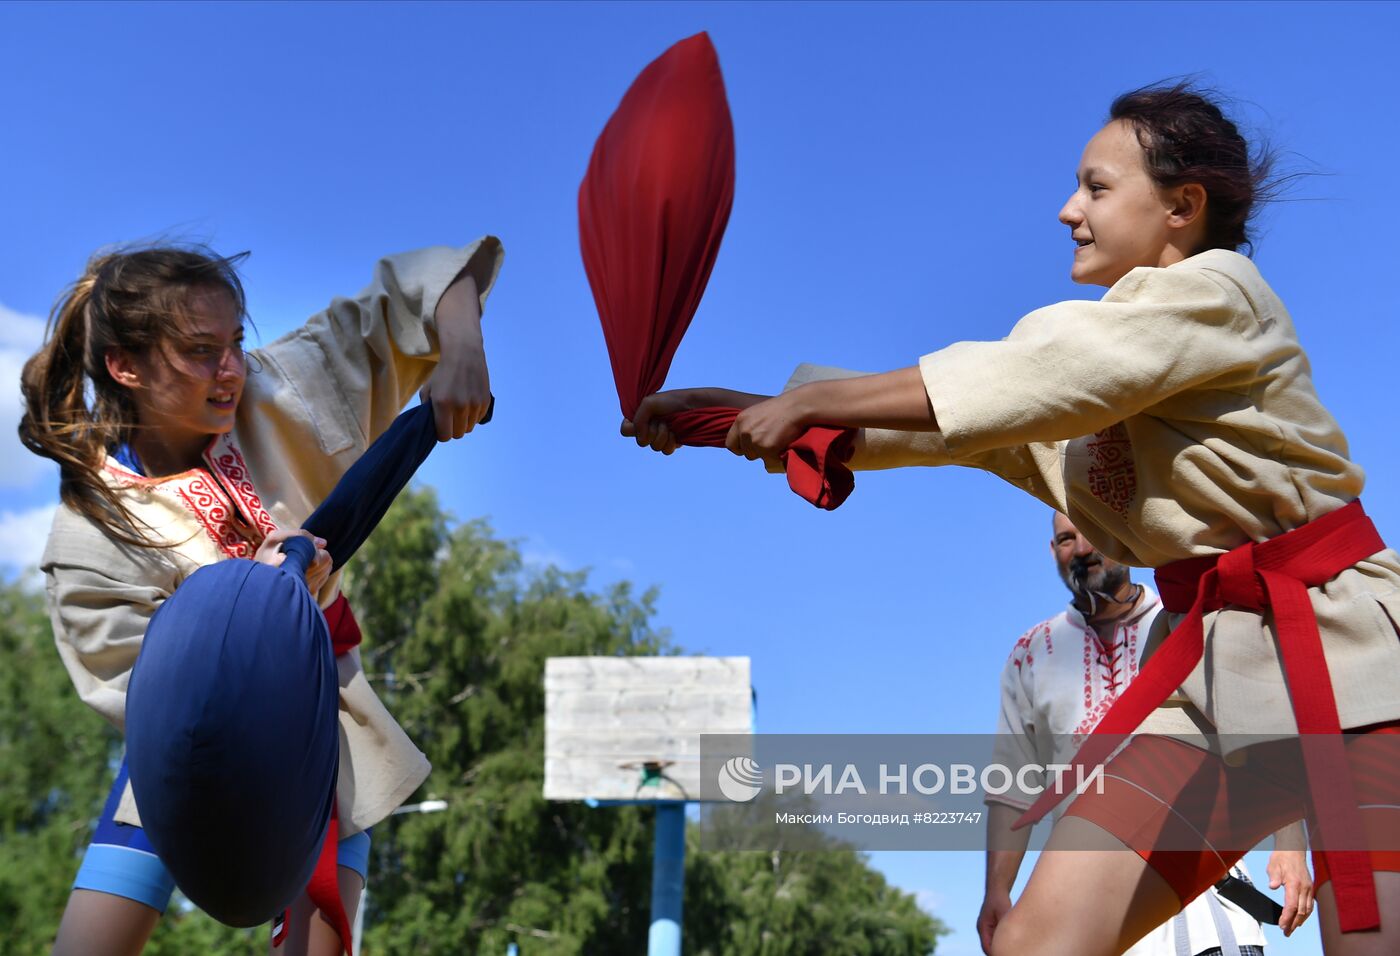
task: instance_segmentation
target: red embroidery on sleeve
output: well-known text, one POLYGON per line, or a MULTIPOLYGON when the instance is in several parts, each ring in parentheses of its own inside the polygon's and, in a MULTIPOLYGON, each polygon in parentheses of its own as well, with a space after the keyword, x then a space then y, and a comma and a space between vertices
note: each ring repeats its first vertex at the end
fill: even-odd
POLYGON ((1136 489, 1136 477, 1131 442, 1124 425, 1119 423, 1097 433, 1088 441, 1086 447, 1092 459, 1087 474, 1089 489, 1096 499, 1106 504, 1120 515, 1125 516, 1135 497, 1136 489))
POLYGON ((1050 652, 1050 637, 1051 629, 1050 622, 1042 622, 1021 636, 1017 641, 1011 653, 1011 663, 1019 670, 1023 665, 1033 665, 1032 644, 1037 636, 1044 636, 1046 644, 1046 653, 1050 652))

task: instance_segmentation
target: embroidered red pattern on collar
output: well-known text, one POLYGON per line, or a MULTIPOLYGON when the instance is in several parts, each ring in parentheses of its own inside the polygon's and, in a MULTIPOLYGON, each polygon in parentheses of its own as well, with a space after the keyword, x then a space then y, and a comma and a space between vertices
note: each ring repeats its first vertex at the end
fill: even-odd
POLYGON ((206 533, 227 557, 251 558, 255 552, 255 547, 238 533, 230 520, 233 507, 217 484, 201 472, 195 472, 188 480, 177 486, 175 490, 188 509, 198 520, 206 533))
POLYGON ((1083 702, 1086 714, 1075 729, 1071 737, 1076 746, 1087 736, 1117 699, 1119 691, 1138 674, 1138 648, 1139 630, 1142 618, 1138 617, 1129 623, 1115 626, 1115 641, 1111 651, 1104 647, 1092 627, 1084 627, 1084 669, 1083 702))
POLYGON ((109 458, 105 470, 122 487, 146 486, 178 497, 186 510, 196 518, 206 535, 226 557, 252 558, 257 545, 248 541, 238 532, 233 518, 236 513, 265 536, 278 528, 264 506, 252 483, 244 457, 230 435, 216 436, 203 456, 208 470, 194 469, 172 476, 156 479, 145 478, 109 458))
POLYGON ((205 453, 206 461, 218 474, 235 499, 241 513, 265 535, 277 530, 276 524, 266 510, 252 483, 245 460, 230 435, 220 435, 205 453))

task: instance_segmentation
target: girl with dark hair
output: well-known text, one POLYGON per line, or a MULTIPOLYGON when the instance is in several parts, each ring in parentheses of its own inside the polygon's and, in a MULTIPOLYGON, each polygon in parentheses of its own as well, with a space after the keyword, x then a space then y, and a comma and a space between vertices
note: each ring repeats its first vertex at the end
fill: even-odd
MULTIPOLYGON (((726 439, 732 453, 773 463, 808 425, 857 428, 852 468, 956 464, 991 471, 1067 515, 1100 552, 1117 562, 1154 568, 1165 606, 1139 678, 1098 725, 1104 735, 1140 733, 1109 767, 1106 793, 1079 795, 1053 830, 1024 894, 995 931, 993 956, 1118 954, 1223 876, 1233 862, 1270 832, 1305 816, 1311 825, 1325 947, 1330 955, 1400 953, 1400 841, 1367 844, 1367 833, 1400 832, 1400 781, 1385 769, 1398 763, 1371 752, 1400 742, 1400 555, 1385 547, 1359 506, 1364 473, 1348 457, 1345 437, 1319 399, 1287 311, 1246 256, 1249 220, 1267 191, 1266 168, 1215 102, 1185 85, 1137 90, 1114 101, 1108 122, 1083 149, 1075 190, 1058 214, 1075 244, 1071 278, 1109 288, 1101 300, 1056 303, 1023 317, 1002 342, 961 342, 922 357, 916 366, 873 376, 801 365, 777 398, 706 388, 650 395, 621 430, 641 445, 669 453, 677 446, 664 420, 682 409, 727 405, 743 408, 726 439)), ((1091 736, 1082 757, 1092 764, 1113 750, 1091 736)), ((1046 793, 1023 822, 1043 815, 1057 799, 1046 793)))
MULTIPOLYGON (((483 418, 491 398, 479 316, 502 262, 500 242, 488 236, 463 249, 433 248, 380 260, 371 283, 355 298, 339 298, 297 330, 260 349, 244 353, 245 299, 235 268, 240 260, 182 248, 146 248, 97 256, 54 308, 46 341, 22 372, 25 411, 19 430, 26 447, 60 465, 61 501, 41 563, 58 649, 81 698, 121 730, 128 680, 151 615, 200 566, 237 556, 280 565, 279 545, 295 531, 416 391, 432 402, 440 441, 461 437, 483 418)), ((360 667, 357 629, 322 540, 306 581, 325 611, 336 646, 340 689, 339 898, 298 899, 273 943, 272 952, 328 954, 350 949, 342 935, 354 911, 367 867, 368 828, 392 812, 428 776, 428 763, 379 701, 360 667)), ((122 956, 141 952, 170 898, 174 882, 144 837, 123 764, 81 866, 59 928, 54 953, 122 956)))

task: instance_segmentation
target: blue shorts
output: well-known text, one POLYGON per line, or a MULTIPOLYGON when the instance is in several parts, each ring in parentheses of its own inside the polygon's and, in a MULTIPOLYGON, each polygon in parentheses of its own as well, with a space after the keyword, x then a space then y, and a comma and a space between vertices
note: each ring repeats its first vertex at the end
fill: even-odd
MULTIPOLYGON (((99 821, 96 833, 85 854, 72 888, 96 891, 131 899, 164 913, 175 888, 174 880, 147 839, 142 828, 115 822, 113 818, 127 783, 128 769, 124 759, 99 821)), ((338 847, 338 865, 351 869, 366 879, 371 838, 367 830, 340 840, 338 847)))

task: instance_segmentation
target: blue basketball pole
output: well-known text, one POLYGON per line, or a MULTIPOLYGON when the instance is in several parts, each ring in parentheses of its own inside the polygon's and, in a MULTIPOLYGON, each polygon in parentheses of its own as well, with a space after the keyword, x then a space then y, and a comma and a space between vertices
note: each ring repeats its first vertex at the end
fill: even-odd
POLYGON ((685 802, 657 802, 655 827, 651 919, 647 956, 680 956, 685 853, 685 802))

